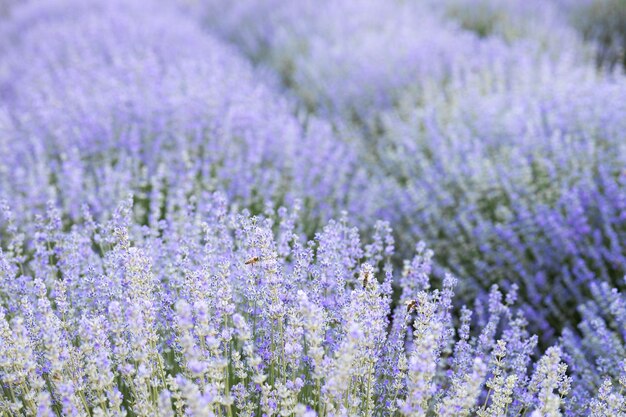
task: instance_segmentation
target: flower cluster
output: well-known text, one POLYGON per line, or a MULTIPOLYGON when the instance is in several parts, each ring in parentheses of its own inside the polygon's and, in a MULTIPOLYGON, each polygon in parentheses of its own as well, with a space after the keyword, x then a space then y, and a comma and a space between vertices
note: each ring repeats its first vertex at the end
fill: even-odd
POLYGON ((383 187, 385 205, 374 210, 397 229, 411 232, 397 235, 402 254, 406 257, 418 238, 427 241, 435 251, 439 278, 446 270, 471 281, 462 292, 485 292, 494 282, 506 287, 517 283, 533 329, 542 334, 542 340, 553 341, 565 323, 576 324, 569 313, 590 297, 589 283, 598 279, 618 286, 626 273, 623 243, 626 239, 624 147, 626 80, 619 74, 597 72, 592 56, 593 46, 586 44, 568 18, 572 6, 560 1, 477 1, 451 0, 419 3, 369 0, 320 2, 268 2, 248 1, 231 6, 220 0, 201 1, 207 27, 241 46, 248 55, 277 71, 304 105, 333 123, 341 138, 358 137, 356 150, 383 187))
POLYGON ((312 241, 306 241, 286 209, 259 218, 229 210, 223 195, 207 195, 204 199, 166 217, 156 230, 133 223, 132 198, 120 206, 107 222, 81 221, 65 231, 57 209, 51 206, 36 222, 37 234, 33 240, 13 235, 10 248, 0 253, 0 409, 5 415, 124 416, 224 415, 311 416, 438 415, 514 416, 526 412, 546 416, 561 416, 570 384, 560 348, 554 346, 532 368, 537 338, 528 334, 525 319, 514 310, 515 292, 504 295, 493 286, 487 304, 462 309, 460 327, 455 331, 452 302, 456 280, 447 276, 440 289, 433 289, 428 277, 433 256, 422 244, 399 276, 400 298, 393 303, 393 239, 386 224, 379 223, 371 239, 364 242, 347 220, 329 222, 312 241))
POLYGON ((479 287, 487 288, 493 283, 520 286, 522 299, 530 306, 528 317, 545 336, 571 319, 571 311, 590 297, 589 284, 597 280, 620 286, 626 271, 626 202, 625 149, 623 141, 626 88, 625 80, 598 80, 592 76, 556 74, 545 74, 546 80, 511 86, 487 85, 488 92, 465 86, 451 92, 452 99, 428 104, 406 115, 396 112, 387 116, 379 155, 387 170, 398 182, 398 212, 402 214, 400 221, 416 235, 426 239, 440 257, 439 263, 456 275, 473 279, 479 287))
POLYGON ((257 71, 232 48, 202 30, 175 10, 149 1, 113 2, 64 0, 29 4, 16 10, 3 28, 2 37, 11 46, 2 50, 0 78, 0 152, 3 156, 3 168, 0 172, 0 197, 11 202, 17 216, 28 215, 51 199, 60 203, 66 216, 80 218, 82 203, 87 203, 97 217, 108 216, 119 200, 131 191, 145 208, 144 222, 158 221, 162 212, 171 209, 171 194, 196 195, 204 191, 222 191, 239 204, 260 213, 267 202, 292 205, 295 198, 301 199, 310 218, 326 220, 338 213, 329 202, 346 199, 357 202, 352 212, 364 212, 364 200, 350 197, 365 188, 366 178, 350 146, 336 139, 327 123, 311 118, 303 124, 293 110, 295 105, 274 90, 269 76, 257 71))
MULTIPOLYGON (((275 70, 298 96, 306 107, 334 120, 349 123, 370 124, 378 111, 395 105, 399 99, 399 93, 407 89, 419 94, 458 77, 497 65, 512 66, 522 55, 533 61, 545 47, 539 42, 521 42, 510 48, 504 40, 495 37, 484 39, 443 17, 442 11, 429 7, 429 2, 403 2, 375 0, 339 1, 262 1, 248 0, 234 3, 226 0, 208 0, 199 2, 192 10, 204 20, 208 27, 240 46, 249 56, 266 64, 275 70)), ((570 44, 576 44, 574 50, 553 49, 555 54, 579 57, 583 48, 572 32, 568 38, 570 44)))

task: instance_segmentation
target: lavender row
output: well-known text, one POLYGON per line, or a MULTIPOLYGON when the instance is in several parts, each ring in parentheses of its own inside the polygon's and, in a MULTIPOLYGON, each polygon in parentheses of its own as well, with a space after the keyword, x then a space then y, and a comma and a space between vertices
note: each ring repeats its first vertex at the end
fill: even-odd
MULTIPOLYGON (((74 415, 354 415, 618 415, 624 398, 609 385, 623 382, 619 320, 601 328, 620 307, 602 310, 602 297, 610 287, 588 286, 597 279, 621 285, 623 253, 623 79, 598 76, 592 68, 563 56, 522 54, 519 46, 462 32, 433 15, 425 28, 476 47, 478 67, 466 72, 457 52, 441 49, 442 61, 432 60, 426 70, 408 68, 427 80, 414 89, 384 72, 348 72, 352 86, 335 81, 313 85, 315 102, 342 133, 345 114, 375 115, 376 141, 341 141, 329 125, 310 116, 294 117, 295 104, 281 95, 271 76, 253 68, 232 48, 211 37, 175 11, 148 3, 52 1, 14 10, 0 42, 0 196, 7 201, 0 220, 2 253, 0 264, 2 406, 7 414, 74 415), (431 290, 428 280, 433 254, 419 247, 417 257, 396 274, 402 295, 393 299, 390 259, 396 255, 389 224, 377 223, 371 240, 364 244, 346 219, 320 227, 343 208, 360 227, 378 215, 391 220, 401 239, 403 254, 417 236, 433 242, 437 269, 443 265, 461 275, 464 301, 471 287, 489 288, 496 281, 507 287, 507 297, 493 289, 486 304, 451 312, 453 278, 445 277, 442 290, 431 290), (526 321, 549 342, 573 305, 582 305, 582 339, 570 332, 540 359, 526 321), (495 44, 507 59, 490 61, 481 53, 495 44), (242 206, 266 216, 254 218, 227 209, 242 206), (519 289, 527 319, 512 309, 519 289), (372 91, 360 90, 363 80, 381 80, 372 91), (570 364, 574 387, 570 392, 564 361, 570 364), (114 207, 131 192, 135 199, 116 211, 114 207), (319 105, 335 89, 339 102, 319 105), (46 220, 38 216, 51 199, 46 220), (301 237, 318 232, 312 243, 301 237), (292 208, 273 213, 281 203, 292 208), (210 196, 217 189, 227 197, 210 196)), ((399 19, 388 5, 368 11, 348 5, 357 28, 372 12, 399 19)), ((311 64, 324 63, 326 40, 311 64)), ((407 53, 400 42, 395 64, 407 53)))
POLYGON ((28 216, 50 200, 58 201, 69 221, 81 217, 81 203, 87 203, 97 217, 106 217, 117 202, 131 191, 144 206, 143 221, 155 223, 170 208, 168 195, 195 195, 205 190, 222 190, 238 205, 262 212, 266 203, 289 204, 300 197, 314 229, 315 219, 327 219, 338 213, 336 201, 355 201, 353 209, 346 203, 343 208, 367 216, 369 208, 363 190, 370 185, 353 149, 336 139, 328 124, 311 117, 304 122, 294 115, 295 105, 273 89, 271 77, 254 70, 236 50, 211 37, 175 10, 147 1, 132 2, 64 1, 35 2, 15 10, 10 20, 2 27, 4 44, 0 51, 0 152, 3 156, 0 174, 0 198, 11 201, 17 216, 28 216))
POLYGON ((382 215, 403 233, 398 235, 399 245, 410 248, 418 237, 432 244, 440 267, 473 281, 466 286, 470 292, 485 290, 493 283, 519 285, 534 327, 549 341, 570 318, 570 312, 589 297, 589 283, 597 279, 617 285, 626 271, 623 244, 626 233, 624 207, 624 132, 626 85, 621 73, 600 74, 591 60, 591 48, 583 42, 560 3, 468 1, 454 0, 425 5, 367 0, 352 2, 244 2, 231 6, 217 0, 200 2, 206 11, 208 27, 241 46, 249 55, 280 72, 293 92, 314 112, 330 118, 342 137, 360 137, 362 159, 376 168, 375 174, 395 184, 382 215), (321 7, 325 13, 313 13, 321 7))
POLYGON ((576 306, 588 300, 590 282, 602 281, 621 286, 626 264, 624 245, 626 238, 626 177, 623 170, 626 154, 624 144, 626 80, 548 75, 546 82, 509 86, 492 85, 489 93, 466 88, 451 93, 450 97, 418 108, 405 115, 396 113, 386 115, 385 130, 379 153, 387 172, 398 180, 399 210, 405 214, 405 227, 430 242, 442 258, 440 263, 459 276, 470 277, 483 288, 495 283, 520 285, 522 297, 537 314, 530 318, 549 337, 550 331, 569 321, 576 306))
MULTIPOLYGON (((392 270, 389 261, 395 250, 388 225, 379 222, 367 242, 345 219, 325 225, 311 242, 301 239, 296 214, 283 209, 262 218, 231 212, 223 195, 208 195, 163 219, 158 231, 135 224, 131 200, 121 205, 105 224, 92 221, 85 206, 85 221, 64 232, 60 212, 52 206, 35 223, 38 233, 26 246, 18 235, 10 236, 10 249, 0 252, 0 411, 6 415, 71 416, 236 416, 515 416, 520 415, 547 416, 576 415, 568 394, 571 388, 562 349, 551 347, 540 359, 534 355, 537 338, 528 334, 524 318, 514 310, 515 289, 504 295, 494 286, 487 303, 460 310, 460 324, 453 325, 452 302, 455 278, 447 277, 441 290, 433 290, 429 281, 432 253, 421 244, 400 275, 401 302, 392 303, 392 270)), ((10 209, 4 208, 3 217, 12 218, 10 209)))
POLYGON ((411 89, 418 91, 431 84, 439 85, 464 74, 488 69, 495 65, 514 66, 519 59, 532 59, 548 51, 552 57, 584 63, 588 52, 573 29, 568 26, 566 20, 558 17, 559 9, 526 2, 482 2, 485 9, 494 9, 491 14, 502 20, 491 25, 509 26, 509 19, 524 27, 512 35, 481 37, 479 29, 463 30, 464 25, 451 19, 456 8, 463 17, 469 17, 471 12, 487 17, 491 13, 477 13, 480 4, 452 0, 441 2, 409 2, 370 0, 348 1, 262 1, 248 0, 236 3, 220 0, 207 0, 192 2, 180 1, 183 5, 192 5, 192 12, 203 19, 209 28, 238 45, 255 60, 274 69, 309 108, 330 118, 354 118, 365 124, 381 110, 392 106, 398 101, 398 93, 411 89))

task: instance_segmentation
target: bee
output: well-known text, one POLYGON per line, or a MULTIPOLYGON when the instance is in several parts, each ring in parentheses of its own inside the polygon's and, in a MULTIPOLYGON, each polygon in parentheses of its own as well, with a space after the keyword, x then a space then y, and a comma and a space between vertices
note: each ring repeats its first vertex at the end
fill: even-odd
POLYGON ((411 312, 417 305, 417 301, 415 300, 408 300, 404 302, 406 303, 407 313, 411 312))
POLYGON ((54 383, 56 384, 62 382, 62 376, 58 373, 53 373, 55 374, 50 374, 50 380, 54 383))
POLYGON ((365 271, 364 273, 363 280, 363 287, 366 288, 368 284, 369 279, 369 275, 370 275, 369 271, 365 271))
POLYGON ((260 258, 257 256, 255 256, 245 261, 245 265, 253 265, 259 262, 260 258))

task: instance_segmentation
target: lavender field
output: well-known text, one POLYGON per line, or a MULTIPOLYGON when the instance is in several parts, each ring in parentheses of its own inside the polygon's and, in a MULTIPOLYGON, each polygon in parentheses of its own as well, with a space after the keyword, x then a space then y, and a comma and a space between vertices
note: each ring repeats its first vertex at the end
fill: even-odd
POLYGON ((0 416, 392 417, 626 417, 626 281, 626 0, 0 0, 0 416))

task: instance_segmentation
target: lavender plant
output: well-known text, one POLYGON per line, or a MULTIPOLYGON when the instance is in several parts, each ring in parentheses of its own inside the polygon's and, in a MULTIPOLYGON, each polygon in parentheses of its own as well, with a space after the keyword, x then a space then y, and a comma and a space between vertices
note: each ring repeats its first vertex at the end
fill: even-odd
POLYGON ((575 380, 571 401, 577 407, 588 407, 590 416, 624 415, 624 406, 623 387, 626 382, 626 364, 623 359, 626 352, 624 319, 626 311, 624 296, 616 288, 612 288, 606 283, 595 283, 591 285, 593 298, 579 307, 582 320, 578 327, 578 333, 571 329, 565 329, 561 342, 567 353, 565 359, 572 369, 575 380))
POLYGON ((625 205, 624 144, 626 86, 622 74, 596 71, 578 38, 551 6, 538 9, 534 3, 480 1, 490 12, 476 22, 466 12, 468 2, 338 1, 176 1, 204 20, 206 29, 171 4, 151 1, 44 0, 15 4, 0 20, 0 414, 8 416, 551 416, 616 416, 625 414, 624 301, 619 292, 624 274, 625 205))
POLYGON ((401 248, 411 248, 418 236, 434 245, 440 268, 471 279, 466 286, 473 292, 487 290, 492 283, 518 284, 533 327, 549 342, 568 321, 577 322, 570 312, 589 297, 588 283, 596 279, 616 284, 624 274, 623 242, 623 159, 624 83, 622 76, 598 74, 586 50, 555 4, 524 2, 479 2, 492 13, 477 12, 481 18, 492 17, 483 31, 471 22, 461 22, 469 31, 461 30, 444 17, 472 20, 469 11, 477 2, 450 1, 427 4, 376 1, 315 3, 299 2, 245 2, 229 7, 218 0, 199 2, 207 11, 208 26, 237 43, 250 55, 280 72, 297 96, 313 111, 330 118, 342 137, 358 136, 360 158, 373 167, 374 176, 388 180, 384 199, 388 207, 378 212, 404 233, 398 237, 401 248))
POLYGON ((6 415, 237 415, 296 416, 450 415, 513 416, 532 412, 538 415, 560 416, 563 405, 559 396, 570 390, 560 349, 553 348, 530 370, 536 339, 527 333, 525 320, 514 311, 515 292, 504 295, 494 286, 486 306, 476 306, 475 336, 471 336, 471 312, 464 308, 457 335, 452 314, 452 298, 456 279, 448 276, 440 290, 430 288, 431 253, 422 246, 401 273, 401 304, 391 304, 393 240, 388 226, 381 222, 369 242, 362 242, 358 233, 345 219, 328 223, 312 241, 303 241, 291 213, 283 209, 262 218, 230 211, 223 195, 208 195, 163 220, 156 231, 133 222, 132 198, 120 206, 109 221, 99 224, 88 217, 64 231, 59 211, 53 206, 38 220, 36 237, 11 236, 12 247, 0 253, 0 411, 6 415))
POLYGON ((81 204, 86 202, 97 217, 109 215, 116 201, 132 191, 145 208, 144 221, 158 221, 163 212, 171 209, 169 196, 221 190, 242 206, 261 212, 266 202, 291 205, 295 198, 301 198, 314 230, 316 219, 326 220, 339 212, 336 201, 354 201, 354 211, 345 203, 344 209, 367 216, 371 209, 364 189, 375 181, 368 181, 350 146, 336 139, 329 126, 310 117, 304 124, 295 116, 292 103, 275 91, 269 78, 254 70, 234 49, 203 33, 193 22, 167 6, 147 1, 132 2, 66 1, 34 2, 17 10, 3 28, 3 37, 11 46, 3 50, 0 77, 0 146, 3 168, 0 172, 0 197, 11 200, 17 216, 34 212, 32 207, 44 207, 49 198, 61 202, 65 216, 80 218, 81 204))
MULTIPOLYGON (((520 50, 513 52, 498 38, 482 39, 446 19, 428 3, 370 0, 348 1, 280 1, 262 2, 250 0, 236 3, 219 0, 194 1, 193 13, 202 16, 208 27, 240 46, 250 56, 278 72, 307 108, 340 124, 355 122, 359 126, 371 124, 379 111, 394 106, 401 92, 409 88, 418 92, 433 85, 437 86, 464 73, 488 68, 495 62, 507 62, 508 66, 520 54, 536 56, 543 49, 538 42, 520 45, 520 50)), ((578 45, 566 50, 560 49, 558 55, 578 55, 578 45)), ((567 42, 575 46, 575 38, 567 42)))
POLYGON ((512 284, 520 286, 523 300, 531 306, 528 317, 545 337, 568 321, 577 322, 570 312, 590 297, 589 284, 597 280, 619 285, 624 274, 624 188, 623 109, 624 85, 623 79, 605 80, 587 72, 564 74, 551 69, 543 83, 517 83, 512 89, 493 80, 476 84, 472 81, 450 92, 450 97, 403 115, 398 112, 387 115, 384 150, 379 153, 389 173, 399 179, 399 206, 406 210, 405 227, 413 228, 413 234, 424 237, 442 257, 440 263, 458 276, 473 277, 483 289, 494 282, 506 286, 512 284), (543 88, 550 79, 551 89, 543 88))

